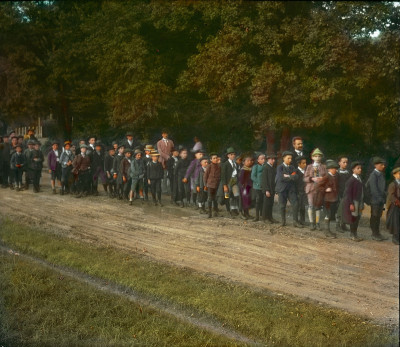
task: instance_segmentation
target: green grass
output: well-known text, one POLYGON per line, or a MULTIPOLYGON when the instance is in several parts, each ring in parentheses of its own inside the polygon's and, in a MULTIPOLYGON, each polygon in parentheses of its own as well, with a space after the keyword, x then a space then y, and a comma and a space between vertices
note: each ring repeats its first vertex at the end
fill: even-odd
POLYGON ((231 341, 211 334, 184 323, 172 317, 148 308, 143 308, 125 298, 105 293, 90 286, 79 282, 69 277, 60 277, 59 273, 10 255, 2 254, 0 258, 0 273, 2 280, 0 284, 0 290, 2 298, 0 310, 1 323, 0 338, 0 344, 6 346, 126 346, 134 345, 149 346, 194 346, 237 345, 231 341))
POLYGON ((163 300, 190 311, 210 316, 248 337, 268 345, 285 346, 384 346, 398 345, 398 335, 394 335, 388 327, 378 326, 345 312, 320 306, 286 297, 278 297, 266 291, 256 290, 250 287, 218 279, 190 270, 152 261, 143 255, 121 251, 111 247, 106 248, 96 247, 10 221, 4 221, 1 227, 0 236, 2 242, 21 252, 33 255, 59 265, 67 266, 94 276, 126 286, 146 295, 163 300))

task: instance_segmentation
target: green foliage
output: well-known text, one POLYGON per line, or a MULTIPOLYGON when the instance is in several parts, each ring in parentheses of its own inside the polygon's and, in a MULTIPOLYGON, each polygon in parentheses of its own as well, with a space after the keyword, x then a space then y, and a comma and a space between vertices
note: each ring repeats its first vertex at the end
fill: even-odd
POLYGON ((368 145, 371 133, 382 143, 398 135, 399 122, 400 68, 400 7, 392 2, 309 2, 175 1, 167 2, 138 0, 125 2, 113 1, 84 2, 71 1, 0 3, 0 111, 8 118, 22 121, 37 115, 47 115, 51 106, 61 126, 68 134, 92 131, 100 135, 115 130, 134 127, 143 137, 149 137, 153 130, 165 126, 191 129, 181 141, 188 141, 195 133, 218 133, 229 142, 232 138, 230 123, 235 128, 245 125, 239 136, 250 145, 255 135, 270 129, 294 128, 327 130, 327 135, 339 125, 345 125, 349 134, 356 134, 368 145), (375 39, 370 35, 378 30, 380 34, 375 39))

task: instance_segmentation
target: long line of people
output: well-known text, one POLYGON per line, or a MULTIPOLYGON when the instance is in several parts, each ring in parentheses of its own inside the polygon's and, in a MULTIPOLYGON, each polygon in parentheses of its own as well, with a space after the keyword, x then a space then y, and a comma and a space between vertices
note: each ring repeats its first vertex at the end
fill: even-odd
MULTIPOLYGON (((396 167, 392 172, 394 180, 389 186, 387 193, 384 175, 386 165, 385 160, 379 157, 373 157, 374 169, 365 184, 361 180, 362 164, 356 161, 352 162, 349 169, 349 159, 345 156, 322 163, 323 153, 317 148, 311 152, 311 164, 302 151, 302 139, 296 136, 293 141, 294 150, 282 153, 282 164, 276 165, 277 156, 272 153, 247 153, 237 156, 234 148, 229 147, 222 157, 213 152, 207 156, 198 140, 194 153, 181 146, 175 147, 173 141, 168 138, 168 132, 163 130, 161 140, 157 142, 157 150, 150 144, 143 146, 133 140, 133 133, 127 133, 125 141, 119 143, 115 141, 107 148, 93 136, 89 138, 88 144, 82 139, 77 147, 67 140, 60 150, 58 141, 52 141, 52 147, 47 156, 47 165, 51 179, 52 193, 56 194, 58 190, 61 195, 70 194, 80 198, 90 194, 98 196, 98 185, 100 180, 104 190, 110 197, 128 201, 131 206, 136 199, 142 202, 151 200, 154 205, 162 206, 162 192, 169 192, 171 203, 181 207, 191 206, 209 218, 217 217, 221 212, 218 206, 224 206, 232 219, 237 217, 262 223, 287 225, 287 203, 290 202, 294 228, 304 228, 308 223, 310 230, 323 230, 326 237, 335 238, 337 232, 346 232, 349 224, 351 240, 362 241, 356 233, 365 202, 371 206, 370 227, 372 231, 372 239, 379 241, 386 240, 380 231, 380 223, 385 204, 387 208, 386 227, 392 235, 392 242, 399 245, 400 191, 400 167, 396 167), (273 208, 277 194, 280 222, 273 218, 273 208), (254 207, 255 217, 250 216, 249 210, 254 207)), ((40 192, 40 181, 44 160, 40 142, 32 138, 23 143, 14 135, 1 144, 0 182, 3 188, 9 187, 18 191, 28 188, 32 182, 34 192, 40 192), (25 171, 25 185, 22 177, 25 171)))

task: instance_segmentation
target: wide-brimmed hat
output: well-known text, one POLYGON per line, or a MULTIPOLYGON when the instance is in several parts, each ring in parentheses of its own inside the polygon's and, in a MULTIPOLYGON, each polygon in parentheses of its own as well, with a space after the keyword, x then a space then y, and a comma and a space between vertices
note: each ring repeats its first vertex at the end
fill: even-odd
POLYGON ((336 161, 328 159, 326 162, 326 168, 329 169, 335 168, 338 169, 339 167, 338 163, 336 161))
POLYGON ((311 157, 317 155, 323 156, 323 153, 319 148, 315 148, 311 153, 311 157))
POLYGON ((150 156, 160 156, 160 155, 157 150, 153 150, 152 152, 151 150, 150 156))
POLYGON ((154 149, 154 147, 152 145, 148 144, 149 145, 145 145, 144 151, 153 151, 154 149))
POLYGON ((373 161, 372 159, 373 165, 374 165, 382 163, 382 164, 386 164, 386 163, 385 159, 384 159, 380 157, 373 157, 373 161))
POLYGON ((293 153, 290 151, 284 151, 282 154, 282 158, 283 158, 289 155, 293 157, 293 153))
POLYGON ((360 165, 361 167, 362 163, 358 161, 354 161, 353 163, 352 161, 350 168, 351 166, 351 170, 353 170, 355 167, 360 165))
POLYGON ((125 136, 132 136, 133 138, 133 132, 129 131, 127 132, 126 132, 125 136))
POLYGON ((85 144, 80 144, 80 148, 86 148, 86 149, 89 147, 85 144))
POLYGON ((101 141, 96 141, 94 145, 96 148, 98 146, 103 147, 103 143, 102 145, 101 141))
POLYGON ((71 146, 72 145, 70 141, 68 140, 64 142, 64 148, 66 145, 70 145, 71 146))
POLYGON ((229 147, 228 149, 227 147, 226 154, 227 155, 233 153, 237 154, 236 153, 236 152, 233 147, 229 147))

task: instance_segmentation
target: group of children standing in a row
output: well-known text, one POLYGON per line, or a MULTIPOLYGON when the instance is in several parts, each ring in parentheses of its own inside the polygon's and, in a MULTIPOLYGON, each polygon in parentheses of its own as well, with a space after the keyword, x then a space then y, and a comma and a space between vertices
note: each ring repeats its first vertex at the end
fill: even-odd
MULTIPOLYGON (((365 199, 371 207, 370 225, 373 239, 380 241, 385 239, 379 229, 382 212, 386 203, 388 209, 387 226, 393 237, 393 242, 399 244, 400 189, 400 168, 395 168, 392 173, 394 177, 386 195, 385 184, 385 160, 378 157, 373 158, 374 169, 365 186, 361 180, 362 163, 353 162, 348 170, 349 159, 343 155, 337 161, 329 160, 322 164, 323 154, 318 148, 311 152, 312 163, 308 164, 307 159, 295 146, 293 152, 286 151, 282 155, 283 163, 276 167, 276 156, 272 154, 245 154, 237 157, 233 147, 227 148, 225 159, 212 152, 207 158, 201 148, 195 151, 193 160, 189 159, 187 148, 175 148, 164 135, 157 145, 158 151, 150 145, 145 145, 143 152, 132 140, 132 134, 127 134, 127 140, 119 145, 116 141, 105 153, 102 144, 93 137, 89 139, 89 146, 83 140, 78 150, 66 140, 62 151, 58 149, 58 142, 54 142, 47 158, 53 193, 56 193, 56 180, 60 181, 60 194, 72 193, 78 198, 92 193, 96 196, 99 178, 109 196, 128 200, 131 205, 136 198, 147 200, 150 191, 154 205, 161 205, 162 187, 168 181, 172 202, 184 208, 190 203, 210 218, 219 214, 218 205, 224 205, 232 218, 240 215, 244 219, 250 219, 249 209, 254 205, 255 211, 254 220, 272 224, 280 223, 273 218, 273 205, 277 194, 281 225, 286 226, 286 205, 290 201, 294 228, 304 228, 308 214, 310 230, 322 230, 321 213, 325 210, 324 231, 327 237, 335 238, 331 223, 335 223, 335 231, 340 232, 347 230, 346 223, 350 226, 351 239, 355 241, 363 240, 356 234, 365 199)), ((40 191, 40 179, 44 158, 38 141, 29 140, 23 154, 21 145, 16 145, 11 157, 11 169, 14 182, 11 187, 20 190, 22 186, 22 173, 26 171, 26 185, 32 181, 35 193, 40 191)))

